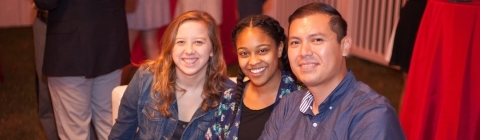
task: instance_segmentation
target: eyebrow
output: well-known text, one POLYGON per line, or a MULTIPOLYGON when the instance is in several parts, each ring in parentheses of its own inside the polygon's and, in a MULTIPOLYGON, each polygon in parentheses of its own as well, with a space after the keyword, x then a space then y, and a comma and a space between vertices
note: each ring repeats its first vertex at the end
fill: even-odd
MULTIPOLYGON (((207 40, 207 38, 201 37, 196 37, 192 39, 194 39, 194 40, 198 39, 207 40)), ((176 40, 177 39, 189 39, 186 37, 175 37, 174 39, 176 40)))
MULTIPOLYGON (((255 48, 259 48, 265 46, 270 46, 270 44, 261 44, 256 46, 255 47, 255 48)), ((246 47, 245 47, 240 47, 237 49, 235 50, 246 49, 246 47)))
POLYGON ((258 45, 254 48, 257 48, 265 46, 270 46, 270 44, 261 44, 259 45, 258 45))
POLYGON ((299 38, 297 37, 290 37, 287 39, 292 40, 290 39, 295 39, 299 40, 299 38))
POLYGON ((321 33, 314 33, 316 34, 312 34, 308 36, 310 38, 316 36, 327 36, 325 34, 321 33))
MULTIPOLYGON (((325 34, 321 33, 315 33, 308 35, 308 39, 309 38, 317 36, 327 36, 325 34)), ((290 39, 296 39, 300 40, 300 38, 295 36, 287 38, 290 39)))
POLYGON ((202 37, 193 38, 196 40, 196 39, 207 40, 207 38, 202 37))

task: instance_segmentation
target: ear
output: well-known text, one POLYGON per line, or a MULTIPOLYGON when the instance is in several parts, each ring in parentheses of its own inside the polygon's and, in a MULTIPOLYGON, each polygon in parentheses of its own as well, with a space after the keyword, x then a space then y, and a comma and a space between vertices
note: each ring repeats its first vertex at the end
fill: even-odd
POLYGON ((342 56, 346 57, 347 55, 348 57, 350 46, 351 48, 351 38, 347 36, 345 36, 341 41, 342 52, 342 56))
MULTIPOLYGON (((213 55, 213 49, 212 49, 209 55, 211 58, 213 55)), ((213 47, 212 46, 212 48, 213 48, 213 47)))
POLYGON ((283 41, 282 40, 279 44, 278 48, 277 46, 278 50, 277 48, 277 54, 278 58, 281 58, 282 56, 282 54, 284 47, 283 41))

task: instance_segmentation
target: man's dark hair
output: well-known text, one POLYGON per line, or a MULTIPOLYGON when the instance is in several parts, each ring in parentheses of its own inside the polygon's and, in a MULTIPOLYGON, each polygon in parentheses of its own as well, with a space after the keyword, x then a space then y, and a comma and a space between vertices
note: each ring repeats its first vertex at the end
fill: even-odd
POLYGON ((297 9, 293 14, 289 16, 289 25, 291 25, 292 21, 296 19, 302 18, 310 15, 322 13, 320 14, 327 14, 327 15, 331 16, 331 18, 329 23, 331 28, 337 35, 337 41, 341 43, 341 39, 347 35, 347 23, 336 9, 327 4, 323 3, 311 3, 297 9))

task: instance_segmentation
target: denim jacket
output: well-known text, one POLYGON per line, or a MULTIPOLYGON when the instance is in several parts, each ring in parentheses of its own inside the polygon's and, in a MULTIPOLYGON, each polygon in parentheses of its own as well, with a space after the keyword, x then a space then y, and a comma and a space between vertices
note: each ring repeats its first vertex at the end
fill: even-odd
MULTIPOLYGON (((153 99, 150 95, 153 79, 153 73, 149 71, 144 67, 140 67, 129 84, 121 100, 118 116, 109 136, 109 139, 115 140, 120 139, 167 139, 171 139, 177 125, 178 119, 178 109, 176 100, 170 105, 169 110, 172 114, 171 117, 167 118, 161 115, 156 109, 155 105, 156 99, 153 99)), ((210 109, 207 113, 200 109, 198 109, 194 114, 191 121, 190 121, 182 135, 181 140, 192 140, 203 139, 207 130, 208 125, 212 120, 214 115, 215 109, 210 109)), ((235 83, 226 78, 225 85, 226 87, 223 94, 231 94, 231 93, 235 87, 235 83)))

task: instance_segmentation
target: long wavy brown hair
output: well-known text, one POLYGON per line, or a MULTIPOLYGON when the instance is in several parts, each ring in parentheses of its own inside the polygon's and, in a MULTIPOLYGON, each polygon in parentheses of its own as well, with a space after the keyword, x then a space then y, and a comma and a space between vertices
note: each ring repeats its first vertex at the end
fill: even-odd
POLYGON ((196 21, 204 23, 207 26, 209 38, 212 43, 212 48, 213 56, 210 57, 207 63, 206 77, 206 81, 204 85, 202 94, 203 100, 201 107, 203 111, 207 111, 218 106, 222 90, 225 88, 224 82, 227 78, 225 62, 223 58, 223 52, 219 34, 219 28, 212 16, 205 12, 195 10, 193 11, 185 12, 172 21, 167 28, 160 42, 162 49, 158 58, 154 60, 148 61, 143 65, 154 74, 152 86, 152 90, 150 94, 151 98, 156 99, 156 105, 159 112, 166 117, 170 117, 171 113, 168 108, 175 99, 175 90, 186 91, 177 86, 176 79, 177 79, 175 69, 176 65, 173 61, 172 55, 172 51, 175 44, 175 40, 179 26, 186 21, 196 21))

